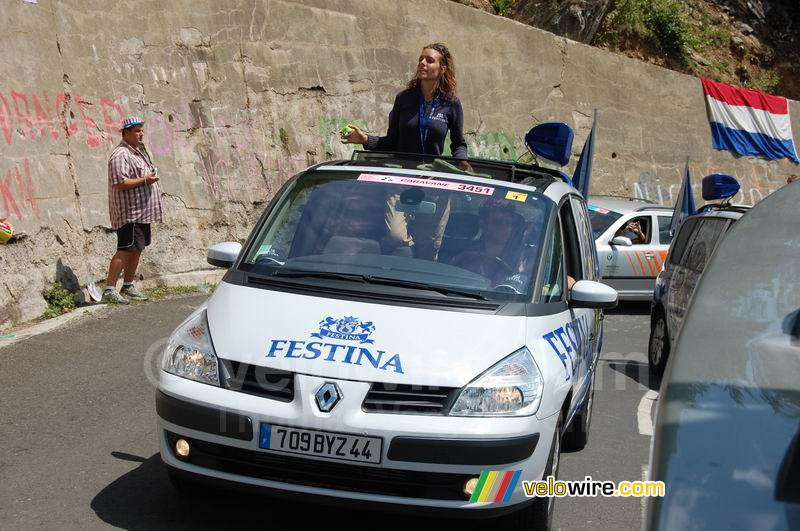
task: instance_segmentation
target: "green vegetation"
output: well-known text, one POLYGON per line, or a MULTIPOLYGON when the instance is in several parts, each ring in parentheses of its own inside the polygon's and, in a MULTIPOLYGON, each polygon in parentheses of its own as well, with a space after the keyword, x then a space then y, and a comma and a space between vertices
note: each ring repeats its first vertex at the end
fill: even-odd
POLYGON ((655 37, 661 49, 667 54, 688 64, 689 52, 697 47, 699 43, 699 39, 689 21, 689 17, 682 4, 670 0, 652 3, 649 11, 645 16, 645 24, 655 37))
MULTIPOLYGON (((697 15, 687 3, 676 0, 616 0, 612 9, 606 17, 597 39, 598 43, 617 47, 627 40, 639 40, 648 41, 669 56, 685 65, 691 64, 690 52, 700 48, 703 41, 712 37, 703 35, 692 25, 691 20, 697 15)), ((723 38, 719 35, 714 34, 714 38, 723 38)))
POLYGON ((279 127, 279 137, 281 142, 284 147, 288 147, 289 136, 287 131, 285 128, 281 127, 280 129, 279 127))
POLYGON ((498 15, 505 16, 508 10, 512 7, 516 0, 493 0, 493 4, 495 11, 498 15))
POLYGON ((201 288, 198 286, 162 286, 146 290, 145 291, 146 295, 152 300, 159 300, 170 296, 192 294, 201 292, 201 288))
MULTIPOLYGON (((622 53, 629 57, 693 75, 797 99, 800 92, 797 70, 790 67, 800 59, 796 46, 792 48, 785 42, 774 42, 773 35, 791 34, 796 29, 792 25, 796 8, 787 8, 786 17, 768 16, 766 21, 754 23, 744 0, 731 1, 713 0, 611 0, 598 31, 589 44, 622 53)), ((534 5, 547 11, 563 13, 573 8, 578 0, 453 0, 459 3, 552 31, 564 31, 541 19, 542 11, 529 9, 534 5)), ((786 4, 798 4, 796 0, 786 4)))
POLYGON ((48 305, 47 308, 41 317, 43 319, 49 319, 55 317, 75 309, 76 304, 74 295, 59 282, 54 282, 43 294, 44 298, 48 305))
POLYGON ((777 90, 781 82, 781 77, 779 73, 775 71, 762 71, 761 75, 754 77, 747 86, 753 89, 768 93, 775 93, 777 90))

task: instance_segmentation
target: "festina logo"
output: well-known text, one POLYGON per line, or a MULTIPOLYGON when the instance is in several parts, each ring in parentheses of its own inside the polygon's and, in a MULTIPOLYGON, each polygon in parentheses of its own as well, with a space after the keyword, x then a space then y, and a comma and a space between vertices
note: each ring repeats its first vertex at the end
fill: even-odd
POLYGON ((362 366, 371 366, 376 369, 388 371, 392 369, 395 373, 404 374, 400 356, 396 354, 389 356, 385 351, 377 350, 372 350, 362 347, 315 341, 310 342, 291 340, 272 340, 270 346, 265 357, 272 358, 278 357, 311 360, 321 359, 328 362, 341 363, 362 366))

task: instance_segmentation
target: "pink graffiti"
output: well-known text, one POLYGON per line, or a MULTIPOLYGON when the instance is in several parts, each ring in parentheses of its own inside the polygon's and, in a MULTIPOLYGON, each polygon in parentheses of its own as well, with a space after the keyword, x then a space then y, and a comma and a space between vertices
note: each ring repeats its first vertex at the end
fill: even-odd
POLYGON ((42 95, 45 102, 45 106, 42 106, 40 99, 37 95, 32 95, 32 100, 35 116, 32 120, 35 129, 38 128, 40 137, 45 137, 48 129, 51 136, 54 140, 58 138, 58 128, 55 122, 48 113, 47 109, 51 108, 50 99, 46 92, 43 92, 42 95))
POLYGON ((110 133, 119 129, 121 123, 125 118, 125 114, 123 109, 116 101, 101 97, 99 100, 100 110, 102 115, 106 133, 109 134, 109 140, 113 143, 115 142, 111 136, 110 133), (116 116, 112 116, 111 111, 113 110, 116 114, 116 116))
POLYGON ((33 213, 38 221, 40 214, 33 187, 29 162, 26 158, 23 163, 23 169, 24 175, 20 172, 20 168, 16 165, 13 169, 9 169, 5 172, 5 176, 0 175, 0 195, 2 199, 5 214, 4 218, 13 216, 20 220, 29 212, 33 213), (16 193, 13 191, 16 187, 16 193))
POLYGON ((99 147, 103 138, 97 125, 93 118, 88 113, 86 108, 91 106, 91 104, 83 99, 80 95, 76 95, 75 100, 83 123, 86 136, 86 142, 89 147, 99 147))
POLYGON ((0 92, 0 128, 2 131, 7 144, 11 144, 12 134, 12 128, 7 100, 4 95, 0 92))
POLYGON ((123 108, 113 99, 100 97, 97 105, 78 94, 73 97, 64 93, 57 94, 55 100, 51 100, 47 92, 35 93, 26 93, 11 89, 7 96, 0 92, 0 130, 7 145, 11 145, 15 141, 31 141, 49 136, 55 141, 62 135, 67 138, 83 133, 87 147, 98 148, 105 142, 113 144, 119 141, 114 134, 125 115, 123 108), (79 115, 79 120, 72 120, 72 113, 79 115), (102 123, 103 129, 97 123, 102 123), (14 135, 15 130, 19 135, 14 135))

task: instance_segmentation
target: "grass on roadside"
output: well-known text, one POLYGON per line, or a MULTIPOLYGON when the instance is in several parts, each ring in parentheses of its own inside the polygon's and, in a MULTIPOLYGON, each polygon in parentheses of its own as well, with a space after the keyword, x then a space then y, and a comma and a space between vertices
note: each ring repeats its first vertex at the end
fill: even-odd
POLYGON ((43 320, 53 318, 68 312, 76 308, 76 302, 73 293, 68 290, 59 282, 55 282, 42 294, 47 304, 47 308, 40 318, 43 320))
POLYGON ((152 300, 160 300, 172 296, 193 294, 200 293, 212 293, 216 287, 217 283, 206 282, 200 285, 162 286, 144 290, 145 294, 152 300))
MULTIPOLYGON (((48 287, 43 293, 43 297, 47 303, 47 308, 39 318, 41 320, 45 320, 53 318, 72 311, 77 307, 75 294, 66 289, 60 282, 55 282, 48 287)), ((161 300, 168 297, 173 296, 203 293, 212 293, 218 284, 211 282, 206 282, 200 285, 166 286, 159 287, 143 290, 151 301, 161 300)), ((145 303, 143 302, 131 301, 134 303, 145 303)))

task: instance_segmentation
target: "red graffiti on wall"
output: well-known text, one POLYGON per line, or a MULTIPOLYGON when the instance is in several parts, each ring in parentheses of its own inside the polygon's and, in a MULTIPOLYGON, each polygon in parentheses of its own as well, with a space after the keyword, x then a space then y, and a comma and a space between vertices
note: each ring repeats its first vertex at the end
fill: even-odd
POLYGON ((82 133, 89 148, 101 147, 104 141, 112 145, 119 141, 116 134, 125 115, 122 106, 112 99, 101 97, 96 104, 82 96, 58 93, 52 101, 46 91, 39 93, 26 93, 10 90, 8 96, 0 91, 0 131, 6 144, 10 145, 15 141, 30 141, 49 136, 54 140, 72 137, 82 133), (100 117, 103 129, 97 124, 100 117))
POLYGON ((9 218, 14 217, 21 220, 28 212, 33 213, 38 221, 40 214, 34 191, 29 162, 26 158, 23 162, 23 170, 22 174, 18 165, 11 169, 7 169, 4 175, 0 173, 0 197, 2 201, 4 209, 4 216, 9 218))

